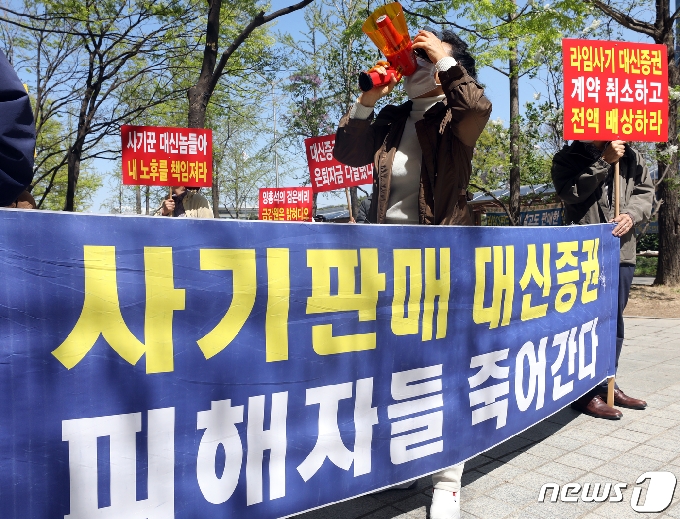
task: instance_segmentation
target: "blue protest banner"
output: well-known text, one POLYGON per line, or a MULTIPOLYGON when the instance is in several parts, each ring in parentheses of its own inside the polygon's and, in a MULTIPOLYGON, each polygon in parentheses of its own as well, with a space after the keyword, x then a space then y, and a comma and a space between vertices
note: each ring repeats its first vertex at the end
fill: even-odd
POLYGON ((0 210, 0 354, 0 512, 3 518, 281 518, 431 473, 481 453, 564 407, 605 378, 613 368, 619 246, 608 225, 533 228, 427 227, 250 222, 86 215, 0 210))

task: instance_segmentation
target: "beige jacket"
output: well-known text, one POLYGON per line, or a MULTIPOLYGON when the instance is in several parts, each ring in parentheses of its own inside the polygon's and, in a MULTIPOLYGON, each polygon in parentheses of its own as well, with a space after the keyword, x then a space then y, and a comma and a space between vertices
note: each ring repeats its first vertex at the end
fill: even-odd
MULTIPOLYGON (((185 213, 182 217, 193 218, 214 218, 214 214, 208 201, 203 195, 198 192, 187 190, 186 194, 183 199, 183 204, 185 213)), ((162 215, 162 206, 155 211, 154 216, 173 216, 172 214, 166 215, 162 215)))
MULTIPOLYGON (((605 223, 614 218, 614 210, 611 196, 614 167, 601 158, 602 152, 594 146, 575 140, 571 145, 566 146, 554 156, 551 174, 556 192, 565 205, 565 214, 566 224, 590 224, 605 223)), ((624 155, 619 162, 620 192, 620 213, 628 213, 635 224, 642 223, 650 217, 654 198, 654 186, 643 159, 637 151, 626 145, 624 155)), ((626 264, 636 264, 636 240, 634 228, 620 238, 620 262, 626 264)))

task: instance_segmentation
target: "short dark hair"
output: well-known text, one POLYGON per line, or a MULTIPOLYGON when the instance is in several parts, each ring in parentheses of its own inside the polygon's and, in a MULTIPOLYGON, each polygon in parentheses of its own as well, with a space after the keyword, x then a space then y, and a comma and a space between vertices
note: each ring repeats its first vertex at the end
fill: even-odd
POLYGON ((443 29, 440 40, 452 46, 451 55, 456 61, 465 68, 469 75, 476 79, 477 77, 475 61, 468 51, 468 45, 457 35, 453 32, 447 29, 443 29))

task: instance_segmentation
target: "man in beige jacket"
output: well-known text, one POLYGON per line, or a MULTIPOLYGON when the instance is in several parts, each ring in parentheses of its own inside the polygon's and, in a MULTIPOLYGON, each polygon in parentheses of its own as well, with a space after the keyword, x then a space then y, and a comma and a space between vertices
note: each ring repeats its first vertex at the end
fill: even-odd
POLYGON ((172 186, 172 197, 165 199, 159 209, 155 212, 154 216, 165 216, 195 218, 214 218, 213 212, 208 201, 204 196, 200 194, 199 190, 194 188, 187 188, 183 186, 172 186))
MULTIPOLYGON (((635 225, 650 218, 654 197, 654 186, 641 154, 623 141, 576 141, 560 150, 554 157, 551 173, 556 192, 564 203, 566 224, 581 224, 616 223, 611 233, 620 238, 620 254, 616 348, 616 363, 617 367, 624 339, 624 327, 623 312, 628 300, 636 263, 636 248, 635 225), (619 184, 620 215, 614 216, 614 175, 616 162, 619 164, 619 184)), ((622 418, 620 410, 608 407, 603 397, 607 388, 605 382, 572 404, 573 408, 595 417, 616 420, 622 418)), ((647 405, 645 401, 628 396, 616 385, 614 402, 617 406, 635 409, 644 409, 647 405)))

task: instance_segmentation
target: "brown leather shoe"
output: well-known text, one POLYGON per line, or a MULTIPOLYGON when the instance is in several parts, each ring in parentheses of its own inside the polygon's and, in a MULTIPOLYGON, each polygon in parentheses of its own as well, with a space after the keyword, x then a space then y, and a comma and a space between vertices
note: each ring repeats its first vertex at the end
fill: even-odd
POLYGON ((606 402, 598 395, 593 396, 585 395, 571 404, 572 408, 581 412, 597 418, 602 418, 612 420, 617 420, 622 417, 622 413, 618 410, 608 406, 606 402))
POLYGON ((623 391, 619 389, 614 389, 614 405, 633 409, 642 410, 647 407, 647 403, 643 400, 630 397, 626 395, 623 391))

